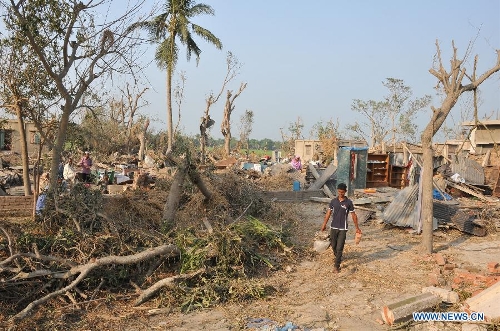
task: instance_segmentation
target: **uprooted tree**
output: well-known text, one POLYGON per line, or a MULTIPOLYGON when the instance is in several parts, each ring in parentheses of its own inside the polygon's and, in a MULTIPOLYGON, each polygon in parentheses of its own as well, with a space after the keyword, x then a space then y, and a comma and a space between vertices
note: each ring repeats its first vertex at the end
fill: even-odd
MULTIPOLYGON (((174 160, 180 167, 172 180, 157 181, 157 189, 148 193, 142 190, 132 191, 112 199, 105 199, 99 191, 87 188, 81 184, 74 185, 68 195, 58 193, 50 200, 37 221, 30 224, 18 224, 0 223, 0 289, 4 317, 11 316, 11 322, 24 329, 30 329, 39 322, 39 328, 46 328, 56 311, 72 310, 77 306, 82 314, 91 307, 95 307, 105 300, 133 299, 133 306, 154 299, 159 306, 166 300, 176 309, 188 311, 197 307, 206 307, 228 301, 262 297, 275 291, 271 286, 264 286, 261 280, 252 280, 251 276, 259 273, 263 268, 272 270, 291 257, 285 229, 293 229, 294 215, 282 216, 285 211, 276 209, 272 204, 262 200, 260 190, 252 183, 234 173, 218 174, 201 174, 191 170, 186 152, 174 160), (165 199, 176 204, 180 208, 171 208, 167 216, 176 221, 169 230, 163 226, 165 199), (186 175, 200 190, 193 190, 193 186, 183 182, 186 175), (279 259, 270 258, 279 253, 279 259), (155 296, 162 289, 162 296, 155 296), (42 313, 34 315, 41 308, 42 313)), ((0 321, 1 328, 6 320, 0 321)))
POLYGON ((423 162, 422 189, 423 193, 421 218, 423 235, 422 244, 426 252, 430 254, 433 250, 433 200, 432 196, 433 184, 433 160, 432 139, 442 125, 448 115, 462 94, 466 92, 474 91, 487 79, 500 70, 500 50, 497 50, 497 61, 490 69, 478 76, 477 71, 478 55, 475 56, 472 71, 469 75, 467 72, 464 63, 469 53, 467 52, 463 59, 459 59, 457 49, 452 41, 453 54, 449 69, 445 68, 442 61, 441 50, 437 41, 436 42, 437 51, 435 67, 429 70, 432 75, 436 77, 438 81, 437 85, 443 91, 444 97, 440 107, 431 107, 432 111, 432 117, 421 136, 423 152, 423 162), (469 83, 463 84, 464 79, 468 79, 469 83))

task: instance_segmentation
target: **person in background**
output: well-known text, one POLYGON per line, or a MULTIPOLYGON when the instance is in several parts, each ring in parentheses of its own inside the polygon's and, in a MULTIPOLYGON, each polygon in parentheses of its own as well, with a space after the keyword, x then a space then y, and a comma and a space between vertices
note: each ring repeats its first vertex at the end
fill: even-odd
POLYGON ((48 172, 44 172, 40 177, 39 184, 39 194, 41 194, 43 192, 48 190, 50 181, 50 177, 48 172))
POLYGON ((58 167, 58 179, 62 180, 63 179, 63 175, 64 167, 65 165, 63 161, 61 160, 58 167))
POLYGON ((292 159, 291 164, 291 166, 296 170, 301 171, 302 169, 302 165, 301 161, 300 156, 296 156, 292 159))
POLYGON ((47 194, 48 188, 49 190, 50 177, 48 172, 45 172, 47 173, 43 173, 40 177, 39 186, 39 193, 36 204, 35 209, 35 213, 36 215, 40 215, 45 206, 45 202, 47 194))
POLYGON ((350 212, 356 229, 356 233, 361 234, 361 229, 359 228, 357 216, 355 212, 353 203, 346 195, 347 187, 345 183, 339 183, 337 187, 337 197, 331 200, 329 207, 325 215, 323 224, 320 231, 324 231, 331 215, 330 238, 331 246, 335 257, 333 273, 339 273, 341 261, 348 228, 348 216, 350 212))
POLYGON ((66 182, 70 187, 74 184, 76 176, 76 173, 73 167, 73 159, 70 157, 69 157, 66 164, 64 165, 63 176, 63 177, 66 182))
POLYGON ((86 151, 79 164, 80 165, 82 169, 81 174, 82 172, 82 178, 83 182, 88 183, 91 181, 91 174, 92 160, 90 157, 90 152, 86 151))

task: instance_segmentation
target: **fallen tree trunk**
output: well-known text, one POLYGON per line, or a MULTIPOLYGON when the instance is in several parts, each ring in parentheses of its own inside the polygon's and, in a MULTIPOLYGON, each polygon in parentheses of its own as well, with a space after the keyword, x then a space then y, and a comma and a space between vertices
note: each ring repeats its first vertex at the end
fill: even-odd
POLYGON ((174 225, 175 214, 176 214, 178 208, 187 170, 186 165, 179 165, 173 179, 164 209, 162 221, 168 226, 174 225))
POLYGON ((99 267, 114 264, 133 264, 151 259, 160 255, 176 256, 180 254, 178 247, 174 245, 162 245, 133 255, 125 256, 109 256, 93 260, 86 264, 73 267, 67 272, 62 274, 61 278, 70 278, 70 277, 78 274, 78 277, 65 287, 48 294, 43 297, 32 302, 20 312, 11 318, 11 323, 24 318, 34 310, 52 298, 65 293, 75 288, 81 281, 85 279, 90 272, 99 267))
POLYGON ((199 172, 193 167, 189 167, 188 172, 189 179, 190 179, 192 183, 196 185, 203 195, 205 196, 206 200, 210 200, 212 198, 212 194, 208 189, 201 178, 199 172))
POLYGON ((162 288, 171 285, 174 281, 191 278, 205 271, 205 267, 194 272, 187 274, 182 274, 163 279, 157 282, 142 292, 140 296, 136 300, 134 303, 134 306, 138 306, 145 302, 150 298, 157 292, 162 288))

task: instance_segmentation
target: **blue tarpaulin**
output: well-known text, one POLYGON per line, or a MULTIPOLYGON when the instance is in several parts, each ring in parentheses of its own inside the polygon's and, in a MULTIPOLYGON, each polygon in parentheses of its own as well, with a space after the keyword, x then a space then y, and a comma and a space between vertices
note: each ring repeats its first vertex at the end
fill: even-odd
POLYGON ((445 195, 443 196, 437 189, 433 189, 433 199, 440 200, 452 200, 452 197, 446 193, 442 193, 445 195))

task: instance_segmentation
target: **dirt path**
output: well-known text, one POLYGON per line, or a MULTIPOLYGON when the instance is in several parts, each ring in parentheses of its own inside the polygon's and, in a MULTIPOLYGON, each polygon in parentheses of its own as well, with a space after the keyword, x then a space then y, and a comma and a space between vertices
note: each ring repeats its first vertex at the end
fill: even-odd
MULTIPOLYGON (((430 276, 438 268, 433 256, 423 254, 418 250, 421 237, 403 229, 389 227, 372 220, 361 225, 364 239, 356 246, 353 239, 354 230, 349 231, 345 251, 345 258, 340 274, 334 275, 331 271, 333 267, 333 255, 330 249, 323 254, 311 253, 309 258, 270 275, 272 285, 280 291, 273 297, 239 305, 232 304, 185 314, 176 313, 139 317, 130 310, 130 317, 121 318, 121 330, 246 330, 252 321, 274 321, 282 327, 288 321, 304 330, 387 330, 388 326, 379 324, 376 320, 381 318, 380 311, 384 305, 421 293, 422 287, 429 286, 430 276)), ((500 239, 496 233, 482 238, 464 235, 454 229, 447 232, 435 231, 435 249, 458 267, 479 272, 487 270, 487 262, 498 260, 500 255, 500 239)), ((311 250, 314 234, 321 226, 326 205, 319 203, 304 203, 297 207, 301 210, 303 222, 300 226, 303 233, 303 240, 310 243, 311 250)), ((461 330, 461 324, 426 323, 411 327, 415 330, 461 330)), ((441 276, 449 280, 453 271, 441 276)), ((271 330, 262 327, 257 330, 271 330)))

